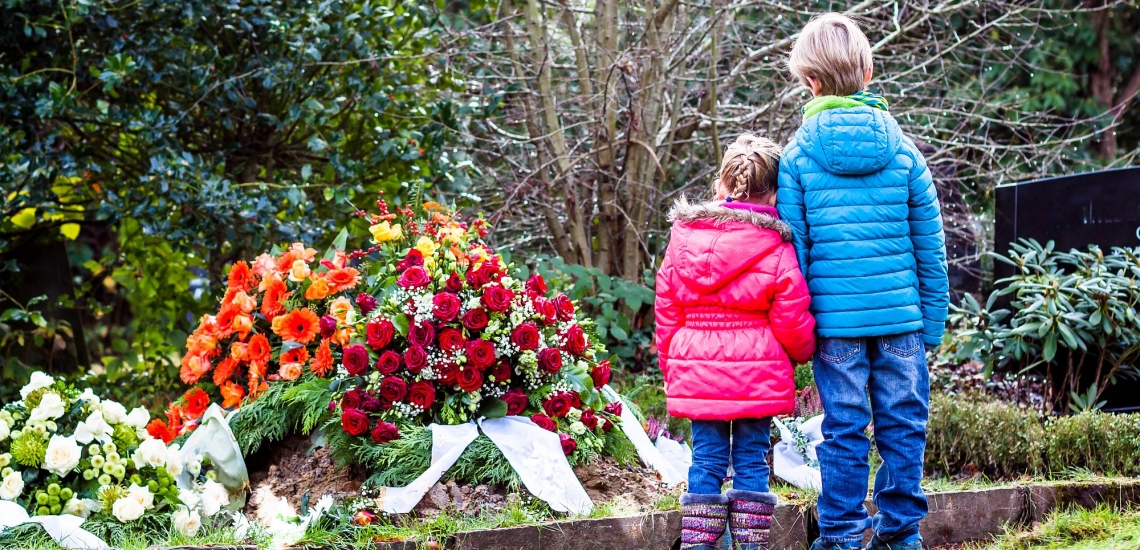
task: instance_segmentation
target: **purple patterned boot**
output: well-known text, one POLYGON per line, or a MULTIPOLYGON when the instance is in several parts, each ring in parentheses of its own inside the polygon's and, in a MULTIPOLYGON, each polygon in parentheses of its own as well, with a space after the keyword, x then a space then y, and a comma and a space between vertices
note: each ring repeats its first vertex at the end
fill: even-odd
POLYGON ((728 490, 726 496, 730 501, 729 527, 735 550, 766 550, 769 538, 769 532, 772 522, 772 517, 777 500, 776 494, 739 490, 728 490))
POLYGON ((682 513, 681 550, 712 550, 725 531, 727 525, 729 512, 729 500, 726 495, 718 494, 701 494, 687 493, 681 496, 682 513))

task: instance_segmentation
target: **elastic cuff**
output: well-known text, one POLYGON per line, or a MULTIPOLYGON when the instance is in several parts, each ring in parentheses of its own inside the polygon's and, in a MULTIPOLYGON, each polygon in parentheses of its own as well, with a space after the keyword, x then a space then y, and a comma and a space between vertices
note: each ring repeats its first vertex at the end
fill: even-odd
POLYGON ((837 544, 841 546, 844 546, 849 543, 859 543, 860 547, 862 546, 863 536, 859 535, 849 535, 851 536, 839 537, 820 537, 826 543, 837 544))
POLYGON ((778 497, 775 493, 765 492, 748 491, 744 490, 731 489, 726 492, 727 498, 731 500, 738 500, 763 503, 775 506, 778 502, 778 497))
POLYGON ((706 494, 686 493, 681 496, 680 500, 681 506, 688 505, 728 504, 730 500, 728 496, 723 494, 706 494))

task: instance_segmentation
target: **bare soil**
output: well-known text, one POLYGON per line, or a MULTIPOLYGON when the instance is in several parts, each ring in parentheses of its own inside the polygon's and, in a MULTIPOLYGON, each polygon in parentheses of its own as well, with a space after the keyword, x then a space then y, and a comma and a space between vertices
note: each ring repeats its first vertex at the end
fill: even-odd
POLYGON ((594 505, 611 502, 622 508, 631 508, 640 511, 648 511, 653 509, 656 502, 671 491, 660 480, 656 472, 650 469, 619 466, 613 458, 604 457, 591 464, 579 466, 574 470, 594 505))
POLYGON ((367 476, 363 470, 339 466, 327 448, 318 448, 311 454, 307 452, 311 444, 308 437, 294 436, 268 446, 270 451, 263 450, 252 457, 248 464, 252 496, 246 509, 248 517, 256 517, 257 510, 267 490, 274 496, 285 499, 298 512, 307 491, 310 503, 315 503, 320 497, 329 494, 338 499, 359 494, 362 485, 367 476))

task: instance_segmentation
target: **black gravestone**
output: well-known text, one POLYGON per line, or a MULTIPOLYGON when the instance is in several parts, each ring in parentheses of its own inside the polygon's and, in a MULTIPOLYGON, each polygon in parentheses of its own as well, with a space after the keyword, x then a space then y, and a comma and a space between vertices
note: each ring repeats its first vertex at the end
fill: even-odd
MULTIPOLYGON (((1105 251, 1115 246, 1140 247, 1140 166, 1122 169, 1094 172, 1027 182, 996 188, 995 252, 1006 254, 1011 243, 1021 238, 1032 238, 1043 244, 1050 240, 1055 242, 1057 250, 1084 249, 1091 244, 1099 245, 1105 251)), ((1140 409, 1140 383, 1129 380, 1110 386, 1102 397, 1108 402, 1107 410, 1128 411, 1140 409)), ((994 262, 994 280, 1014 275, 1015 268, 1003 262, 994 262)))

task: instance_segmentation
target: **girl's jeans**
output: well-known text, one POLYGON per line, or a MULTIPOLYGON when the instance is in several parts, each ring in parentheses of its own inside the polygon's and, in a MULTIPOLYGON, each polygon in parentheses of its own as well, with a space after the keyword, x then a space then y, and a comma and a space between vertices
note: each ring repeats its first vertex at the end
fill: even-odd
POLYGON ((919 522, 928 514, 927 501, 921 488, 929 404, 929 379, 921 336, 915 333, 863 338, 821 338, 812 366, 825 413, 822 428, 824 439, 817 450, 822 476, 822 492, 818 500, 820 534, 823 542, 844 544, 862 540, 866 528, 871 527, 878 538, 886 542, 901 541, 918 534, 919 522), (864 505, 867 493, 869 440, 864 430, 874 420, 874 439, 883 461, 875 477, 873 500, 878 512, 871 521, 864 505))
POLYGON ((740 419, 732 421, 692 421, 693 462, 688 475, 689 483, 688 492, 696 494, 720 494, 723 481, 727 475, 730 459, 734 472, 733 489, 761 492, 768 492, 769 469, 766 458, 770 445, 770 435, 771 417, 759 419, 740 419))

